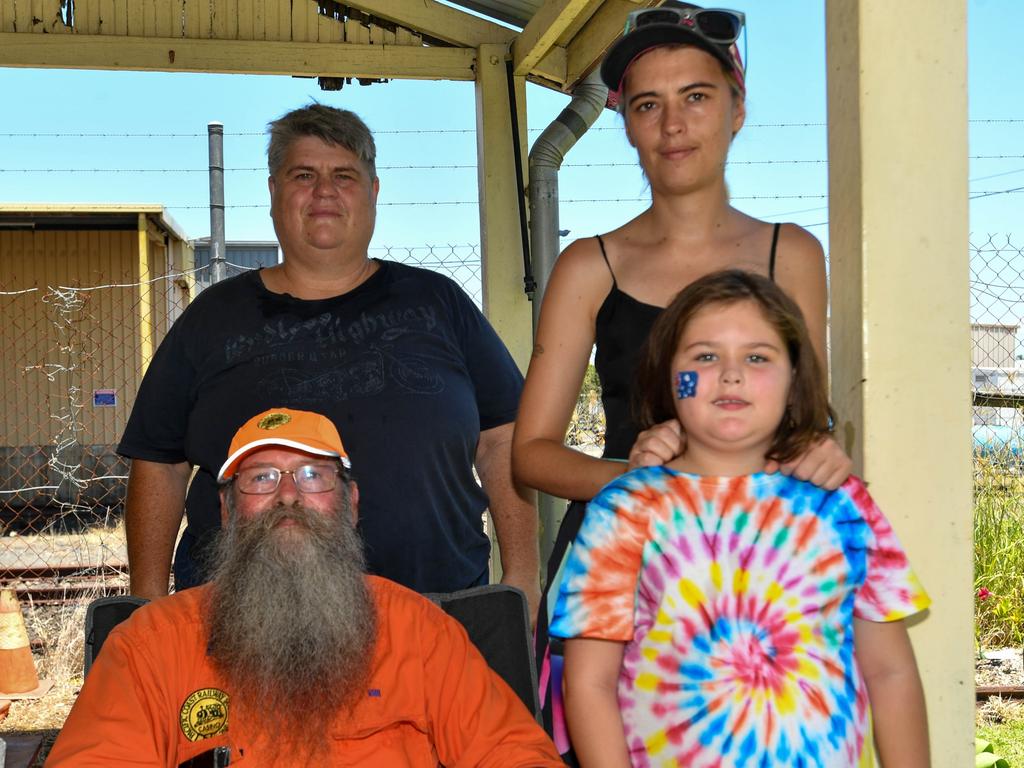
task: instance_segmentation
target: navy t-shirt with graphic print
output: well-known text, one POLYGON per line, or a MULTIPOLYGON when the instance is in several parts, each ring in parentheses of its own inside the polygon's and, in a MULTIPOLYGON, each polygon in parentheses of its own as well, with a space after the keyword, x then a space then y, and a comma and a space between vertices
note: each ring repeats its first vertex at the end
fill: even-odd
POLYGON ((478 583, 487 568, 489 545, 480 520, 488 500, 472 474, 480 431, 514 422, 522 386, 522 376, 497 334, 463 290, 445 275, 382 260, 376 271, 366 282, 340 297, 309 301, 267 291, 257 271, 230 278, 203 291, 178 319, 159 348, 145 376, 118 451, 128 457, 163 463, 188 462, 199 467, 186 499, 187 527, 175 556, 175 581, 179 589, 203 582, 202 557, 221 519, 215 478, 236 429, 255 414, 275 406, 322 412, 337 425, 360 489, 359 517, 370 571, 419 591, 451 591, 478 583))

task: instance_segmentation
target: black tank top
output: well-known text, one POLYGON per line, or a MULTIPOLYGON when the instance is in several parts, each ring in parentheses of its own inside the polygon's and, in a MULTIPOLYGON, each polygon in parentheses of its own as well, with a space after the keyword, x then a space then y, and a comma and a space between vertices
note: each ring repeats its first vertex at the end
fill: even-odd
MULTIPOLYGON (((610 265, 602 238, 597 236, 602 255, 611 274, 613 282, 611 290, 597 313, 595 325, 595 339, 596 343, 595 366, 602 387, 602 400, 606 421, 604 458, 626 459, 638 433, 631 414, 631 392, 634 372, 642 345, 663 308, 641 302, 620 290, 610 265)), ((769 277, 773 280, 780 223, 774 226, 769 262, 769 277)))

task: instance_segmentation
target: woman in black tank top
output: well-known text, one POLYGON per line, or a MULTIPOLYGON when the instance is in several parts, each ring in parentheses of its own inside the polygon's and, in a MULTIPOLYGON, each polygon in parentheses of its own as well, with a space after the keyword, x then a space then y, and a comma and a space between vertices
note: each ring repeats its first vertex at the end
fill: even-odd
MULTIPOLYGON (((602 236, 576 241, 559 256, 547 287, 513 441, 513 467, 518 481, 561 498, 585 500, 628 468, 667 462, 682 450, 678 422, 661 424, 638 436, 630 412, 633 368, 653 321, 680 289, 702 276, 722 269, 741 268, 770 276, 801 306, 820 360, 825 361, 826 290, 823 251, 815 237, 794 224, 774 225, 747 216, 730 205, 723 172, 730 144, 746 117, 743 66, 736 46, 711 41, 700 27, 660 16, 628 33, 610 50, 601 73, 624 119, 626 133, 651 189, 651 206, 635 218, 602 236), (607 425, 604 457, 589 457, 563 444, 567 428, 595 342, 595 364, 600 378, 607 425)), ((838 487, 848 474, 852 464, 834 440, 825 440, 781 470, 826 487, 838 487)), ((547 598, 538 618, 538 660, 546 725, 563 752, 569 747, 550 709, 551 696, 558 694, 558 663, 552 664, 546 636, 547 598)), ((583 504, 573 504, 564 519, 548 569, 548 592, 558 589, 553 577, 583 518, 583 504)))

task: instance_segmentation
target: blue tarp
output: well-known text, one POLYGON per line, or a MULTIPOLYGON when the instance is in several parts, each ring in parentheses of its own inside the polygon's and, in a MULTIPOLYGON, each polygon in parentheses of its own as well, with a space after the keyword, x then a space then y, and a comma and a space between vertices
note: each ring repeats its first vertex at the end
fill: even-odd
POLYGON ((980 455, 988 455, 1021 457, 1024 453, 1024 436, 1020 431, 1008 426, 973 425, 972 429, 974 452, 980 455))

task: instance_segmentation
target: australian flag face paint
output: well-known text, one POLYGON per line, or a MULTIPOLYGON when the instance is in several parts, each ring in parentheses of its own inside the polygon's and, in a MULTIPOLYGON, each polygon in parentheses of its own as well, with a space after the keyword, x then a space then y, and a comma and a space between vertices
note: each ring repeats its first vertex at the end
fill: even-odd
POLYGON ((676 373, 676 394, 678 400, 695 397, 697 391, 698 375, 697 371, 680 371, 676 373))

